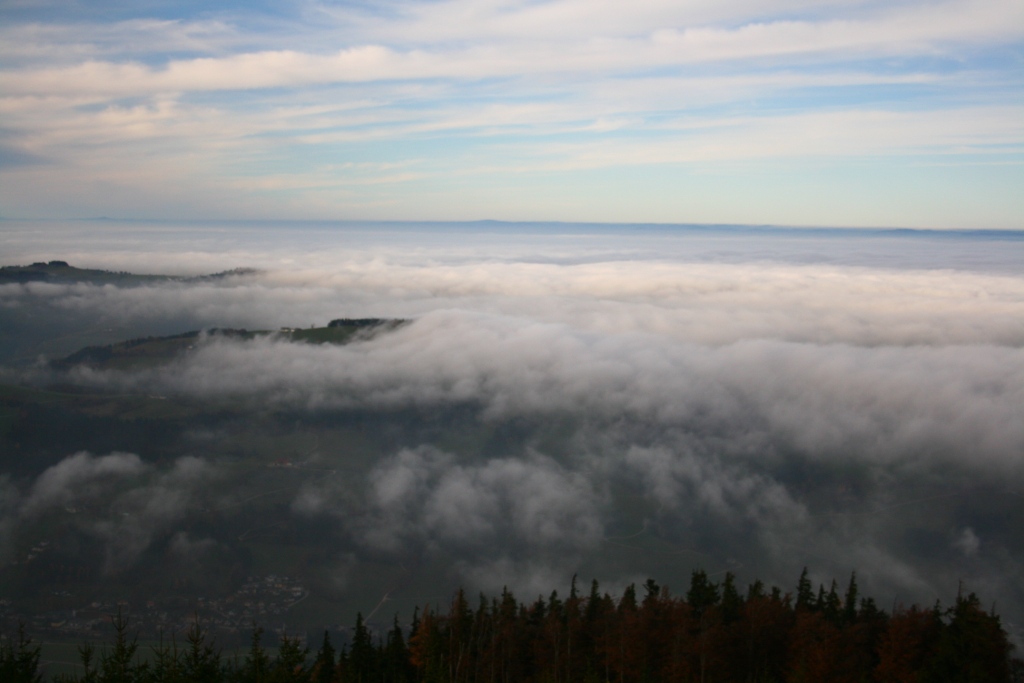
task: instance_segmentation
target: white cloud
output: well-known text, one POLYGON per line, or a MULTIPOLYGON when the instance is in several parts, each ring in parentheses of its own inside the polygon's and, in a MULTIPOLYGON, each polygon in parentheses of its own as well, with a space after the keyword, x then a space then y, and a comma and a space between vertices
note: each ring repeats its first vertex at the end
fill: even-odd
POLYGON ((391 551, 407 548, 410 542, 425 544, 429 547, 455 549, 467 555, 502 544, 528 547, 539 554, 557 548, 562 552, 594 546, 602 532, 597 508, 598 497, 583 474, 568 471, 552 461, 536 454, 523 459, 491 459, 480 465, 459 463, 450 455, 428 448, 404 450, 379 464, 368 476, 369 486, 366 511, 351 526, 359 539, 370 547, 391 551))
MULTIPOLYGON (((158 18, 143 16, 112 23, 29 21, 0 30, 0 113, 5 121, 0 202, 22 215, 377 217, 446 219, 476 217, 606 220, 610 213, 585 198, 610 194, 589 172, 671 166, 678 183, 716 163, 812 164, 826 158, 868 181, 873 171, 858 170, 861 159, 893 164, 906 155, 938 155, 960 170, 978 158, 1020 166, 1019 78, 998 52, 1024 37, 1020 4, 998 0, 948 0, 944 2, 693 3, 523 2, 464 2, 460 0, 367 8, 305 5, 286 17, 210 10, 200 17, 158 18), (566 192, 580 184, 584 195, 543 201, 553 172, 566 192), (373 164, 410 166, 401 172, 372 171, 373 164), (359 173, 345 165, 369 162, 359 173)), ((853 215, 836 204, 810 216, 809 205, 772 192, 754 216, 724 209, 728 187, 719 185, 710 220, 721 222, 938 225, 945 212, 917 204, 909 216, 892 206, 853 215)), ((624 220, 706 220, 691 202, 656 211, 648 198, 623 190, 624 220)), ((1019 210, 1006 188, 998 187, 999 202, 978 201, 994 215, 967 214, 985 226, 1010 227, 1019 210)), ((830 182, 834 192, 847 193, 846 179, 830 182)), ((925 181, 938 194, 940 178, 925 181)))
POLYGON ((976 556, 981 545, 981 540, 971 527, 965 527, 954 540, 951 545, 966 557, 976 556))
MULTIPOLYGON (((575 22, 573 16, 582 10, 589 16, 601 16, 593 7, 574 6, 565 18, 526 18, 523 24, 558 27, 558 37, 515 30, 515 14, 496 13, 493 19, 513 32, 510 43, 495 45, 478 33, 460 35, 461 41, 438 48, 397 48, 379 44, 351 44, 330 54, 314 54, 291 50, 260 51, 171 61, 159 68, 142 64, 89 61, 72 66, 0 73, 0 88, 10 94, 138 96, 143 93, 249 89, 336 83, 433 78, 472 79, 557 73, 609 73, 713 61, 830 53, 860 53, 872 56, 929 54, 943 50, 948 44, 979 44, 1020 39, 1024 33, 1024 14, 1017 4, 986 0, 915 5, 856 19, 754 21, 735 28, 652 23, 625 33, 617 21, 618 12, 611 13, 604 28, 585 21, 575 22), (566 36, 566 27, 580 27, 566 36), (611 34, 592 33, 603 28, 611 34)), ((445 10, 462 15, 455 7, 431 6, 429 24, 473 30, 474 23, 452 18, 445 10)), ((560 7, 556 3, 539 5, 543 13, 560 7)), ((428 35, 421 27, 411 32, 428 35)))
POLYGON ((40 475, 26 498, 22 510, 24 514, 31 515, 55 506, 63 506, 79 500, 94 499, 109 491, 121 478, 135 476, 144 472, 146 468, 136 454, 116 453, 96 458, 87 452, 80 452, 47 469, 40 475))
MULTIPOLYGON (((83 531, 103 542, 105 557, 104 572, 115 573, 131 566, 142 552, 148 548, 157 534, 167 529, 185 514, 197 491, 215 476, 215 470, 203 460, 189 456, 177 459, 169 470, 157 471, 134 454, 116 453, 97 457, 85 452, 80 452, 45 470, 33 483, 18 511, 22 519, 65 509, 70 511, 83 531)), ((179 537, 176 548, 185 549, 185 539, 179 537)), ((203 542, 197 542, 192 549, 197 551, 203 542)))
MULTIPOLYGON (((994 511, 1014 510, 1024 444, 1024 285, 1017 269, 1019 237, 872 234, 822 237, 811 231, 759 231, 611 230, 597 226, 529 236, 401 231, 387 225, 287 232, 278 226, 240 230, 148 226, 108 232, 98 223, 96 243, 76 246, 81 256, 108 267, 198 268, 255 264, 272 270, 220 280, 126 288, 33 284, 0 287, 1 310, 47 310, 65 318, 136 325, 155 320, 271 328, 347 316, 404 315, 417 319, 396 331, 341 347, 209 340, 168 371, 120 374, 81 370, 73 378, 103 386, 197 398, 212 396, 302 412, 402 408, 426 422, 454 405, 479 435, 511 425, 525 433, 522 444, 484 441, 456 448, 396 418, 387 446, 363 459, 323 446, 316 455, 326 468, 333 457, 347 466, 347 477, 313 477, 292 496, 292 510, 304 524, 324 525, 333 545, 328 562, 340 564, 338 591, 352 590, 365 563, 418 561, 484 590, 550 591, 574 574, 606 571, 615 585, 651 567, 650 575, 685 576, 693 566, 734 570, 789 586, 803 564, 840 577, 856 568, 863 590, 885 602, 947 600, 967 562, 987 594, 1017 595, 1011 581, 1019 574, 1020 543, 994 511), (546 429, 560 432, 549 449, 546 429)), ((92 500, 108 500, 118 511, 87 530, 107 547, 110 569, 129 564, 157 538, 168 538, 173 552, 204 552, 203 540, 175 535, 182 512, 201 500, 212 469, 195 458, 102 478, 100 463, 132 465, 128 455, 106 460, 78 454, 25 489, 54 511, 73 481, 93 482, 92 500)), ((67 240, 56 233, 10 238, 20 254, 46 254, 67 240)), ((218 495, 242 497, 236 480, 225 480, 218 495)), ((7 524, 23 505, 15 490, 7 524)), ((1021 614, 1020 600, 1010 597, 1007 613, 1021 614)))

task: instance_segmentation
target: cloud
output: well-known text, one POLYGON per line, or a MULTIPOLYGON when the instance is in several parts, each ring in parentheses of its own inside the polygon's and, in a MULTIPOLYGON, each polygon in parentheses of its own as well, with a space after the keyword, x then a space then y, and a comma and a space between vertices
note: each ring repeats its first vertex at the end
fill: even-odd
POLYGON ((125 453, 116 453, 96 458, 87 452, 80 452, 45 470, 36 481, 29 493, 23 507, 23 513, 30 515, 35 514, 56 506, 63 506, 82 500, 95 500, 107 494, 120 479, 141 474, 147 469, 137 455, 125 453))
MULTIPOLYGON (((213 468, 203 460, 189 456, 180 457, 168 470, 159 471, 144 462, 135 454, 117 453, 96 457, 84 451, 64 459, 38 475, 18 509, 21 518, 30 520, 43 514, 66 510, 76 515, 81 511, 80 528, 103 543, 105 557, 104 572, 116 573, 130 567, 149 546, 157 535, 167 530, 185 515, 198 490, 214 476, 213 468)), ((175 546, 185 547, 183 536, 175 546)))
POLYGON ((952 544, 953 547, 963 553, 964 557, 971 557, 977 554, 981 545, 981 541, 972 528, 966 527, 955 539, 952 544))
POLYGON ((713 456, 674 451, 664 447, 646 448, 633 445, 625 455, 624 462, 633 475, 643 479, 642 489, 663 508, 670 510, 703 508, 726 521, 754 521, 767 532, 784 530, 790 534, 797 534, 799 529, 808 527, 808 512, 805 506, 794 500, 783 485, 762 474, 751 472, 742 464, 725 464, 713 456))
POLYGON ((759 435, 777 445, 825 458, 856 449, 873 459, 954 458, 969 450, 980 464, 993 467, 1011 465, 1024 444, 1020 406, 1024 404, 1024 357, 1020 348, 985 344, 855 346, 845 343, 755 339, 706 345, 665 336, 630 332, 605 334, 519 318, 450 310, 424 314, 412 324, 377 338, 340 347, 295 345, 268 338, 245 343, 213 338, 167 369, 137 374, 75 369, 73 379, 88 384, 201 397, 226 397, 301 409, 382 409, 475 403, 487 420, 508 419, 517 415, 581 415, 606 424, 622 419, 731 439, 736 433, 759 435))
MULTIPOLYGON (((672 263, 661 259, 573 263, 483 262, 471 250, 438 263, 431 252, 405 264, 395 254, 350 253, 332 269, 274 271, 207 282, 127 288, 37 284, 0 287, 4 307, 51 306, 55 311, 118 325, 180 321, 180 330, 208 325, 273 328, 346 316, 391 315, 415 317, 413 323, 373 339, 341 347, 286 344, 271 338, 242 343, 211 337, 168 369, 134 373, 75 370, 74 379, 93 385, 204 397, 228 397, 305 410, 475 405, 487 420, 551 414, 583 415, 601 425, 626 420, 723 439, 723 454, 744 453, 756 443, 769 454, 790 448, 823 459, 854 450, 880 461, 955 460, 969 450, 984 467, 1009 467, 1024 441, 1021 416, 1024 287, 1018 277, 980 272, 757 263, 672 263)), ((331 262, 338 254, 329 250, 317 257, 331 262)))
POLYGON ((157 68, 138 63, 86 62, 67 67, 0 73, 0 88, 11 94, 101 94, 112 97, 136 96, 142 93, 248 89, 346 82, 443 78, 474 79, 555 73, 607 73, 713 61, 827 53, 906 55, 936 52, 950 44, 972 44, 1010 41, 1021 38, 1021 10, 1012 4, 988 1, 917 4, 854 19, 755 20, 733 27, 686 24, 686 17, 648 16, 649 23, 625 33, 615 8, 603 7, 607 20, 598 26, 592 21, 574 21, 582 11, 591 17, 602 12, 572 3, 549 3, 499 10, 480 22, 480 14, 455 3, 445 3, 415 15, 418 26, 407 31, 401 48, 377 43, 356 43, 328 54, 312 54, 294 50, 269 50, 210 57, 172 60, 157 68), (502 40, 502 48, 488 43, 478 30, 467 33, 469 27, 483 23, 489 28, 504 26, 499 36, 492 29, 490 38, 502 40), (540 25, 560 27, 557 36, 535 32, 540 25), (461 33, 457 42, 439 40, 454 28, 461 33), (540 17, 552 14, 562 15, 555 24, 540 17), (433 44, 405 47, 410 39, 433 44), (567 37, 562 30, 577 26, 567 37))
MULTIPOLYGON (((157 321, 270 328, 370 315, 408 316, 408 325, 343 346, 288 344, 272 337, 245 342, 209 336, 172 366, 131 373, 80 368, 62 379, 101 388, 252 406, 283 430, 316 430, 315 472, 289 468, 296 486, 280 491, 291 511, 273 519, 325 540, 321 567, 339 566, 337 596, 363 591, 368 566, 436 577, 490 591, 510 585, 521 597, 565 587, 573 573, 616 587, 651 575, 679 590, 693 567, 775 582, 787 590, 806 564, 822 583, 856 570, 863 590, 885 603, 947 601, 964 575, 981 594, 998 595, 1011 623, 1024 613, 1019 586, 1022 547, 1015 529, 1024 446, 1024 285, 1018 271, 1019 236, 767 231, 623 230, 589 226, 533 226, 541 235, 429 231, 378 225, 292 232, 279 250, 276 228, 250 229, 241 248, 230 230, 169 236, 159 227, 101 235, 87 256, 106 266, 129 263, 184 267, 196 259, 193 238, 209 239, 202 264, 260 266, 265 271, 220 280, 126 288, 37 284, 0 287, 1 311, 54 312, 63 319, 139 326, 157 321)), ((205 541, 178 527, 184 513, 211 496, 242 501, 253 483, 233 470, 186 458, 171 468, 152 467, 123 454, 102 459, 79 453, 17 492, 9 510, 56 510, 81 496, 111 507, 88 532, 103 543, 111 569, 129 564, 160 538, 185 553, 205 541), (216 495, 202 483, 221 476, 216 495)), ((241 426, 227 420, 188 445, 212 450, 241 426)), ((21 248, 49 256, 58 239, 33 236, 21 248)))
MULTIPOLYGON (((706 263, 709 254, 735 248, 727 242, 638 238, 628 246, 611 242, 605 249, 632 248, 631 258, 608 259, 606 253, 582 254, 583 263, 534 262, 539 258, 559 259, 570 247, 557 243, 544 255, 509 240, 507 261, 493 263, 453 235, 413 262, 408 254, 354 246, 341 251, 329 244, 303 244, 318 251, 302 269, 281 266, 301 257, 288 249, 269 257, 243 252, 197 256, 190 250, 166 255, 165 271, 172 263, 191 270, 205 262, 211 271, 248 263, 274 270, 215 282, 122 288, 40 283, 0 286, 0 307, 48 307, 64 313, 113 322, 174 320, 183 325, 262 329, 325 323, 337 317, 389 316, 413 317, 441 309, 467 309, 507 316, 504 323, 480 321, 480 325, 515 324, 522 320, 560 324, 605 337, 625 329, 662 338, 705 345, 755 339, 868 346, 1019 344, 1024 334, 1019 320, 1024 294, 1019 277, 982 272, 956 272, 945 269, 898 270, 899 262, 887 269, 793 263, 793 256, 779 253, 780 263, 706 263), (680 251, 680 244, 693 246, 695 253, 680 251)), ((963 245, 921 243, 920 262, 944 265, 959 258, 970 269, 971 253, 953 254, 963 245)), ((792 245, 809 253, 864 249, 858 240, 824 240, 792 245)), ((160 270, 155 256, 106 253, 97 265, 122 270, 132 258, 160 270)), ((26 258, 53 256, 53 246, 40 246, 26 258)), ((1007 266, 1019 249, 1013 242, 1006 244, 1007 266)), ((96 255, 81 254, 82 260, 95 261, 96 255)), ((144 231, 136 239, 150 239, 144 231)))
POLYGON ((379 463, 366 475, 367 493, 361 505, 315 485, 300 493, 292 507, 301 514, 335 514, 341 517, 355 539, 365 547, 390 553, 405 552, 417 547, 432 551, 454 552, 466 557, 488 554, 495 546, 522 549, 541 555, 570 553, 595 546, 601 535, 599 513, 600 496, 584 474, 567 470, 555 461, 535 453, 522 458, 497 458, 480 464, 458 463, 453 455, 428 447, 405 449, 379 463))
POLYGON ((217 547, 216 541, 208 538, 193 540, 187 532, 182 531, 175 534, 170 540, 168 549, 175 559, 187 563, 194 563, 200 560, 217 547))
POLYGON ((1019 4, 990 0, 887 3, 739 3, 724 7, 656 2, 633 6, 561 0, 553 2, 398 2, 379 8, 313 5, 266 12, 176 8, 176 16, 152 16, 148 7, 107 22, 95 10, 58 18, 28 11, 0 30, 0 112, 9 136, 1 201, 19 215, 116 216, 470 218, 485 212, 499 218, 697 220, 792 223, 1014 226, 1020 208, 1011 198, 1021 142, 1018 78, 1000 52, 1022 39, 1019 4), (646 176, 639 189, 669 174, 676 189, 713 169, 760 187, 763 171, 736 166, 750 162, 769 165, 776 184, 794 169, 848 200, 798 204, 780 192, 746 193, 756 211, 744 212, 726 202, 738 183, 713 183, 716 207, 613 190, 635 172, 646 176), (912 212, 901 204, 864 206, 857 188, 874 180, 879 165, 906 186, 927 185, 932 196, 969 180, 990 195, 956 219, 915 197, 912 212), (951 181, 920 170, 907 157, 926 156, 960 170, 951 181), (1001 171, 994 185, 967 168, 979 161, 1001 171), (406 167, 403 172, 353 172, 350 164, 406 167), (826 160, 846 172, 821 175, 817 165, 826 160), (560 196, 547 196, 551 173, 559 175, 560 196))

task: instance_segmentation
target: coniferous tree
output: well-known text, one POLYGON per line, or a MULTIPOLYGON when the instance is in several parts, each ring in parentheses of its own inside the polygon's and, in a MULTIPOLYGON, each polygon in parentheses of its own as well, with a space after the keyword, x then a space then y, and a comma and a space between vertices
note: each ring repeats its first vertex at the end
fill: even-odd
POLYGON ((117 614, 111 618, 115 633, 114 643, 111 649, 102 651, 100 658, 99 683, 133 683, 142 680, 148 668, 145 664, 139 664, 135 662, 135 656, 138 649, 137 638, 128 639, 128 620, 118 608, 117 614))
POLYGON ((592 580, 590 591, 585 603, 582 615, 581 635, 577 649, 583 664, 582 679, 589 681, 604 680, 606 673, 604 654, 608 628, 607 615, 612 606, 607 604, 599 592, 599 584, 597 580, 592 580))
POLYGON ((782 680, 785 664, 787 639, 792 625, 793 613, 788 597, 784 599, 778 589, 773 589, 771 596, 765 596, 759 581, 748 589, 748 597, 743 606, 743 613, 739 625, 740 638, 743 644, 743 654, 739 656, 742 662, 743 680, 757 683, 782 680))
POLYGON ((270 665, 270 659, 262 644, 264 629, 254 625, 250 640, 250 648, 239 674, 239 683, 266 683, 270 665))
POLYGON ((441 618, 428 609, 424 609, 423 614, 410 638, 410 662, 418 673, 418 679, 424 683, 439 683, 446 680, 447 670, 445 659, 444 634, 442 630, 441 618))
POLYGON ((302 644, 298 638, 283 636, 281 639, 278 654, 274 661, 267 678, 269 683, 309 683, 309 671, 306 664, 309 649, 302 644))
POLYGON ((23 624, 19 624, 16 643, 0 642, 0 680, 15 683, 38 683, 43 679, 39 670, 40 654, 40 647, 33 644, 32 638, 27 635, 23 624))
POLYGON ((615 642, 615 649, 612 669, 619 682, 623 683, 627 680, 633 680, 633 676, 637 669, 637 653, 639 649, 636 643, 636 633, 639 620, 635 584, 630 584, 624 591, 617 607, 617 614, 613 626, 615 642))
POLYGON ((93 645, 89 643, 84 643, 78 647, 79 658, 82 663, 84 672, 81 683, 94 683, 97 679, 97 672, 94 667, 95 649, 93 645))
POLYGON ((176 642, 174 638, 169 646, 165 643, 161 632, 158 646, 152 648, 151 669, 147 678, 147 683, 184 683, 185 680, 181 654, 178 650, 176 642))
POLYGON ((686 596, 686 601, 694 612, 695 616, 699 618, 709 607, 718 603, 720 598, 718 586, 709 580, 706 573, 702 570, 694 570, 691 575, 691 581, 689 590, 686 596))
POLYGON ((334 683, 335 679, 335 674, 336 660, 335 651, 330 641, 329 632, 325 630, 321 647, 317 654, 313 669, 312 676, 314 683, 334 683))
POLYGON ((667 652, 671 642, 671 628, 668 615, 667 592, 663 593, 662 587, 652 578, 648 578, 643 585, 644 596, 639 607, 633 640, 637 649, 635 657, 636 679, 645 683, 654 679, 664 665, 667 652))
POLYGON ((467 673, 470 669, 468 660, 471 648, 471 638, 473 626, 473 617, 465 596, 465 592, 460 588, 452 600, 447 626, 448 633, 447 654, 449 673, 449 680, 456 683, 467 677, 467 673))
POLYGON ((694 570, 691 575, 691 581, 686 600, 690 610, 691 634, 694 651, 696 677, 702 683, 706 682, 714 656, 713 645, 721 619, 720 611, 715 609, 721 599, 718 586, 709 580, 704 570, 694 570))
POLYGON ((856 581, 856 572, 852 572, 843 603, 843 622, 848 625, 854 623, 857 617, 857 609, 858 589, 856 581))
POLYGON ((569 681, 579 680, 581 668, 579 664, 584 637, 581 608, 581 600, 576 587, 577 577, 574 573, 571 581, 570 594, 564 606, 565 653, 564 674, 564 680, 569 681))
POLYGON ((935 647, 935 652, 924 672, 923 680, 936 683, 956 682, 961 683, 982 683, 988 681, 1006 681, 1009 677, 1009 660, 1010 646, 998 616, 988 614, 981 608, 980 601, 974 593, 965 596, 959 595, 954 606, 945 613, 949 623, 942 629, 935 647))
POLYGON ((822 606, 822 610, 826 619, 833 624, 838 624, 842 616, 842 604, 837 591, 837 582, 833 579, 829 592, 825 594, 822 606))
POLYGON ((715 667, 719 674, 719 678, 723 677, 727 680, 744 680, 744 654, 745 647, 744 634, 739 622, 742 618, 744 601, 735 585, 735 576, 730 572, 726 572, 721 587, 721 599, 717 610, 719 614, 720 624, 713 635, 712 648, 715 653, 715 667))
POLYGON ((357 616, 350 649, 348 655, 344 680, 348 683, 369 683, 376 680, 374 664, 376 659, 371 636, 360 611, 357 616))
POLYGON ((493 618, 495 622, 493 630, 493 664, 497 680, 504 683, 519 679, 519 665, 521 664, 519 634, 523 620, 519 617, 519 606, 513 595, 506 587, 503 591, 500 601, 495 608, 493 618))
MULTIPOLYGON (((505 589, 500 599, 482 596, 475 611, 469 609, 462 590, 455 595, 446 614, 415 612, 408 641, 396 614, 391 630, 375 640, 362 615, 358 614, 351 644, 336 658, 327 633, 312 665, 307 662, 309 648, 285 637, 273 662, 261 644, 262 630, 254 626, 249 653, 242 664, 223 665, 219 651, 207 642, 197 620, 190 628, 184 650, 161 642, 147 663, 137 662, 136 641, 128 636, 128 621, 119 614, 114 620, 115 635, 112 647, 103 649, 97 668, 91 645, 79 648, 85 674, 56 676, 60 683, 366 683, 511 683, 515 681, 603 683, 644 683, 658 681, 770 683, 804 681, 922 683, 1016 681, 1024 664, 1010 659, 1007 635, 994 611, 984 612, 976 595, 960 596, 952 608, 898 610, 890 617, 869 598, 860 598, 854 574, 841 600, 834 580, 827 592, 822 585, 814 602, 805 568, 797 589, 799 606, 774 586, 768 595, 763 584, 755 580, 742 598, 730 572, 718 586, 702 571, 693 572, 686 600, 674 598, 652 578, 643 584, 644 598, 638 605, 635 585, 627 588, 617 603, 593 581, 589 596, 581 598, 573 581, 566 601, 561 601, 556 590, 527 607, 505 589)), ((12 641, 0 642, 0 681, 38 681, 39 650, 22 632, 17 647, 12 641), (37 674, 18 679, 20 661, 37 674)))
POLYGON ((409 652, 405 642, 404 635, 397 616, 395 614, 392 629, 388 632, 383 654, 382 671, 381 680, 387 683, 405 683, 412 680, 409 662, 409 652))
POLYGON ((192 683, 214 683, 223 680, 221 653, 213 644, 207 642, 206 634, 199 623, 198 617, 195 618, 186 635, 188 645, 182 659, 182 666, 186 680, 192 683))
POLYGON ((819 588, 816 599, 815 598, 813 609, 817 612, 821 612, 825 609, 826 599, 826 595, 825 590, 823 584, 819 584, 819 588))
POLYGON ((798 581, 796 600, 795 606, 798 611, 812 609, 814 606, 814 598, 812 590, 812 585, 808 577, 808 569, 804 567, 798 581))
POLYGON ((846 606, 855 597, 856 583, 851 576, 852 591, 849 586, 844 604, 843 628, 838 656, 845 671, 849 672, 847 680, 858 681, 869 680, 876 669, 879 661, 878 652, 880 642, 887 625, 888 615, 881 611, 870 598, 860 600, 860 605, 851 612, 846 606))
POLYGON ((726 572, 721 591, 721 603, 722 619, 725 624, 729 624, 740 618, 743 601, 735 586, 735 576, 730 572, 726 572))

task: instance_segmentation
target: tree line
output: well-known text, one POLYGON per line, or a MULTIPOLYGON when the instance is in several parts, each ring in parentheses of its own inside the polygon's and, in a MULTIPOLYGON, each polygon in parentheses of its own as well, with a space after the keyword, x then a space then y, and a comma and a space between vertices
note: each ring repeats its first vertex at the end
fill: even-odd
MULTIPOLYGON (((336 650, 327 633, 315 654, 297 639, 283 638, 274 657, 262 645, 263 630, 254 626, 247 655, 225 657, 196 622, 179 642, 160 644, 144 662, 125 617, 114 616, 114 640, 98 650, 88 643, 79 647, 81 673, 55 677, 62 683, 572 683, 647 683, 670 681, 701 683, 796 683, 816 681, 902 683, 1019 683, 1024 681, 1024 662, 1012 656, 1012 648, 995 609, 986 611, 975 594, 959 594, 951 607, 896 606, 890 615, 858 591, 855 574, 842 592, 835 581, 814 591, 805 568, 793 594, 755 582, 741 594, 730 572, 717 584, 704 571, 694 571, 686 595, 677 597, 653 580, 629 586, 617 600, 592 582, 588 594, 579 592, 575 578, 564 600, 555 591, 530 603, 519 602, 507 589, 499 596, 481 596, 474 606, 460 589, 445 610, 429 607, 416 611, 407 630, 395 619, 390 630, 374 633, 359 613, 347 644, 336 650)), ((0 644, 0 681, 40 682, 39 649, 21 629, 17 637, 0 644)))

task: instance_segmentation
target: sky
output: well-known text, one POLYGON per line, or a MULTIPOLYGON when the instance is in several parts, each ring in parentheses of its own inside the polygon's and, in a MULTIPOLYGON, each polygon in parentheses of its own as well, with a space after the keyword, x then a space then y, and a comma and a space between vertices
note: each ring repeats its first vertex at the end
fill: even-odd
POLYGON ((287 220, 570 221, 1013 229, 1024 228, 1024 7, 1006 0, 744 1, 467 0, 354 2, 62 2, 0 1, 0 217, 25 219, 85 218, 287 220))

